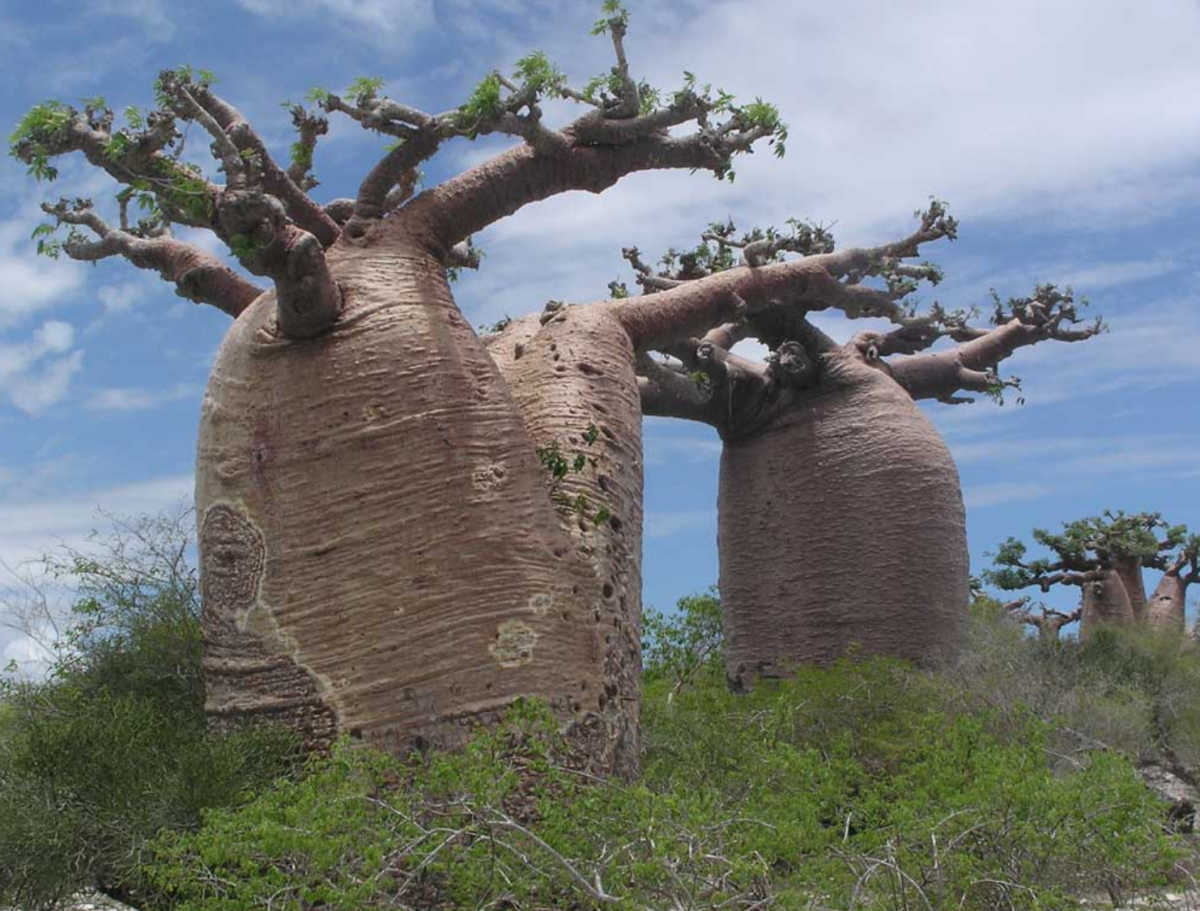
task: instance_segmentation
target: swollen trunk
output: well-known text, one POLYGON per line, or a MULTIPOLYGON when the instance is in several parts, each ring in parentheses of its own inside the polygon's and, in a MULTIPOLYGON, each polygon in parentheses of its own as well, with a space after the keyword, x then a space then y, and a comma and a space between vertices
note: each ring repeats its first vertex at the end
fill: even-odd
POLYGON ((197 496, 203 576, 207 709, 214 728, 258 719, 291 723, 316 747, 342 732, 394 753, 425 746, 459 747, 474 724, 493 721, 520 695, 543 697, 604 769, 631 765, 637 702, 606 699, 608 646, 595 616, 612 596, 560 525, 526 427, 502 377, 454 305, 438 262, 394 234, 377 236, 363 249, 341 242, 329 254, 347 308, 330 333, 302 343, 277 337, 269 295, 244 312, 224 342, 205 397, 198 453, 197 496))
POLYGON ((720 586, 726 617, 728 674, 735 683, 749 684, 757 676, 774 676, 802 661, 827 662, 847 653, 896 656, 926 662, 952 657, 960 646, 969 592, 968 561, 962 500, 956 467, 936 431, 904 391, 885 375, 862 363, 840 363, 774 426, 747 438, 726 442, 722 455, 719 512, 720 586))
POLYGON ((1113 568, 1120 579, 1129 598, 1133 614, 1135 619, 1141 619, 1145 614, 1147 603, 1141 559, 1136 557, 1119 556, 1113 558, 1113 568))
POLYGON ((1183 635, 1185 627, 1186 584, 1179 574, 1167 572, 1162 578, 1147 603, 1144 618, 1146 625, 1160 632, 1183 635))
POLYGON ((1101 578, 1083 583, 1082 612, 1080 627, 1080 638, 1085 641, 1100 627, 1125 627, 1134 624, 1135 617, 1131 601, 1119 575, 1114 570, 1103 571, 1101 578))

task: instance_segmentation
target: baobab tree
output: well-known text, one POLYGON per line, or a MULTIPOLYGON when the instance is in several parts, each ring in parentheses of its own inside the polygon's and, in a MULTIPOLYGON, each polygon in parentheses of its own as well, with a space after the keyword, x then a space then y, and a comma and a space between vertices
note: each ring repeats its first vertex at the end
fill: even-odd
MULTIPOLYGON (((942 272, 930 262, 909 263, 924 243, 956 237, 957 223, 935 199, 910 237, 880 248, 839 276, 820 279, 821 293, 781 293, 764 305, 701 336, 660 348, 667 361, 645 356, 638 361, 644 413, 700 421, 715 427, 723 440, 718 515, 721 596, 725 610, 727 671, 735 686, 780 673, 799 661, 830 661, 851 649, 930 663, 953 656, 960 644, 969 588, 964 512, 956 467, 942 439, 914 402, 923 398, 962 404, 964 391, 998 396, 1018 382, 998 376, 997 366, 1019 348, 1049 340, 1072 342, 1090 339, 1104 328, 1099 320, 1083 326, 1072 291, 1041 284, 1030 297, 995 300, 990 326, 971 326, 972 312, 934 306, 922 314, 904 302, 921 281, 940 282, 942 272), (896 328, 861 332, 839 345, 807 318, 832 306, 852 317, 887 315, 896 328), (732 353, 733 345, 747 338, 762 341, 771 352, 765 364, 732 353), (950 339, 955 346, 930 353, 939 339, 950 339)), ((800 262, 836 262, 832 238, 824 228, 792 222, 791 232, 755 230, 738 237, 733 223, 711 225, 697 248, 683 255, 670 251, 658 270, 647 265, 635 247, 624 251, 650 300, 739 269, 761 270, 790 253, 808 254, 800 262)))
MULTIPOLYGON (((636 762, 640 618, 641 440, 635 357, 772 304, 783 295, 889 318, 902 309, 858 293, 881 253, 868 249, 734 270, 647 300, 555 307, 510 329, 507 344, 485 348, 453 302, 447 273, 478 264, 471 235, 528 204, 571 190, 600 192, 639 170, 682 168, 729 176, 734 158, 765 142, 782 154, 787 129, 774 107, 761 101, 743 105, 688 78, 667 96, 634 79, 625 53, 628 13, 611 0, 595 30, 610 36, 617 62, 609 73, 578 90, 539 52, 521 59, 511 76, 489 73, 460 108, 433 115, 385 96, 381 80, 359 80, 344 94, 315 93, 324 113, 345 115, 393 142, 351 200, 315 201, 310 165, 326 120, 315 112, 292 108, 300 137, 285 168, 237 109, 213 90, 211 75, 186 69, 162 73, 155 110, 127 109, 123 126, 100 98, 77 108, 54 100, 32 108, 12 136, 12 151, 38 179, 53 179, 55 157, 77 152, 120 184, 114 218, 87 198, 48 203, 40 251, 87 262, 117 256, 158 273, 182 294, 233 316, 203 398, 195 492, 203 580, 207 709, 215 729, 258 719, 291 723, 316 747, 342 732, 397 753, 422 745, 457 746, 474 724, 492 721, 520 695, 544 698, 597 769, 629 771, 636 762), (418 194, 415 170, 450 140, 488 134, 512 135, 517 146, 418 194), (222 181, 181 160, 179 123, 193 123, 208 135, 222 181), (254 279, 178 238, 175 226, 211 230, 254 279), (574 100, 587 110, 562 128, 544 122, 540 103, 551 96, 574 100)), ((915 255, 925 233, 904 246, 915 255)))
POLYGON ((1001 605, 1002 609, 1016 622, 1037 629, 1040 641, 1051 643, 1059 641, 1062 628, 1079 621, 1082 615, 1082 606, 1077 607, 1068 613, 1051 608, 1039 601, 1037 613, 1030 609, 1030 597, 1023 597, 1001 605))
POLYGON ((1142 625, 1158 631, 1183 635, 1187 587, 1200 577, 1200 535, 1189 535, 1185 525, 1168 525, 1159 513, 1130 513, 1106 511, 1101 515, 1065 523, 1059 535, 1035 528, 1033 538, 1053 555, 1028 560, 1026 543, 1010 537, 996 550, 993 569, 984 573, 988 582, 1008 591, 1037 586, 1044 593, 1064 584, 1081 588, 1081 638, 1086 639, 1100 626, 1123 627, 1142 625), (1162 576, 1151 596, 1146 598, 1143 572, 1147 569, 1161 570, 1162 576))

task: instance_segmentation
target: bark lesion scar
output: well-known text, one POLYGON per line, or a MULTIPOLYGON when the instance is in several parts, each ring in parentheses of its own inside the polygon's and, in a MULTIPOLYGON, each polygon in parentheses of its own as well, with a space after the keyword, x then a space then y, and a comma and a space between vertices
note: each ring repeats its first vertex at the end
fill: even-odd
POLYGON ((227 502, 212 505, 206 512, 200 535, 201 577, 202 595, 206 609, 231 620, 240 632, 245 631, 250 613, 258 602, 266 555, 265 542, 262 532, 242 511, 227 502))
POLYGON ((487 648, 499 667, 508 669, 520 667, 530 663, 533 659, 534 649, 538 635, 530 625, 519 619, 511 619, 498 624, 496 638, 487 648))
POLYGON ((472 472, 472 484, 477 490, 485 492, 499 487, 504 481, 507 475, 507 468, 501 462, 484 462, 476 465, 472 472))

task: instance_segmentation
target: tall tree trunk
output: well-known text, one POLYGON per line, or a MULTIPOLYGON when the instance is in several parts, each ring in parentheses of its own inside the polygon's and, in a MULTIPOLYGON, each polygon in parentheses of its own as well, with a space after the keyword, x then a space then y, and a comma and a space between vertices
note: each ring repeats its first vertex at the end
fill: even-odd
POLYGON ((241 316, 223 343, 204 400, 198 451, 197 502, 205 603, 207 709, 214 728, 259 719, 293 723, 318 747, 340 731, 394 753, 425 746, 458 747, 476 723, 492 721, 520 695, 543 697, 604 768, 631 769, 636 762, 636 699, 611 693, 611 679, 637 671, 637 617, 628 620, 629 634, 614 638, 604 627, 616 596, 614 583, 598 574, 578 535, 567 534, 547 492, 545 472, 508 386, 452 300, 440 263, 386 222, 362 247, 343 240, 328 252, 331 268, 343 291, 345 312, 328 333, 307 341, 284 340, 275 332, 272 296, 265 295, 241 316))
POLYGON ((1187 584, 1178 572, 1167 572, 1162 577, 1146 605, 1144 621, 1148 627, 1157 631, 1182 635, 1185 631, 1185 613, 1187 584))
POLYGON ((1082 586, 1082 615, 1080 625, 1080 639, 1086 642, 1099 627, 1127 627, 1135 622, 1132 604, 1120 576, 1113 570, 1101 571, 1100 578, 1084 582, 1082 586))
POLYGON ((1112 559, 1114 570, 1121 580, 1129 599, 1135 620, 1141 620, 1145 616, 1147 605, 1147 600, 1143 574, 1143 568, 1141 559, 1137 557, 1117 556, 1112 559))
POLYGON ((719 502, 720 587, 726 616, 728 674, 735 684, 749 685, 756 676, 776 676, 798 661, 828 662, 855 649, 862 655, 891 655, 926 662, 952 657, 960 645, 969 597, 968 559, 963 505, 956 468, 941 438, 907 393, 882 372, 849 358, 842 358, 780 418, 760 432, 726 441, 722 454, 719 502))

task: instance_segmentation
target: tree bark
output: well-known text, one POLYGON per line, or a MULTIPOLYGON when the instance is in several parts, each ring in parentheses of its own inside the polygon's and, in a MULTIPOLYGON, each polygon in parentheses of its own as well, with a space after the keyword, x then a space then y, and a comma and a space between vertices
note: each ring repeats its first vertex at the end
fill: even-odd
POLYGON ((1082 615, 1080 623, 1080 639, 1085 642, 1101 627, 1129 627, 1136 621, 1131 601, 1120 577, 1114 570, 1101 570, 1100 578, 1082 583, 1082 615))
POLYGON ((798 661, 829 662, 844 654, 887 655, 928 663, 953 657, 960 645, 969 597, 968 559, 963 505, 956 468, 942 440, 908 395, 884 373, 843 353, 825 363, 819 384, 805 391, 778 421, 743 438, 727 439, 722 454, 719 502, 720 589, 725 610, 727 671, 734 685, 749 686, 756 677, 780 675, 798 661))
POLYGON ((1163 576, 1146 604, 1143 620, 1149 628, 1160 632, 1176 634, 1182 636, 1185 631, 1185 615, 1187 583, 1178 572, 1167 572, 1163 576))
POLYGON ((557 445, 569 462, 582 455, 585 460, 582 471, 571 470, 556 487, 553 497, 563 530, 580 560, 589 566, 600 585, 600 597, 590 616, 604 645, 604 690, 596 696, 600 709, 615 700, 624 706, 618 716, 627 726, 619 733, 629 758, 637 753, 637 719, 640 709, 640 644, 643 483, 642 420, 633 346, 610 306, 567 306, 541 317, 533 314, 512 322, 503 333, 487 341, 488 352, 507 381, 533 443, 540 449, 557 445))
POLYGON ((1137 557, 1119 556, 1112 557, 1113 568, 1120 579, 1129 598, 1135 620, 1142 620, 1145 615, 1147 607, 1147 600, 1143 574, 1143 568, 1141 559, 1137 557))
MULTIPOLYGON (((294 724, 314 747, 343 732, 394 754, 429 746, 457 748, 476 724, 495 721, 518 696, 543 697, 601 771, 635 768, 637 696, 626 687, 639 665, 636 567, 605 566, 586 550, 600 533, 568 532, 549 495, 531 436, 502 376, 453 303, 441 264, 395 224, 383 223, 361 243, 340 241, 328 251, 330 268, 341 289, 344 310, 329 332, 309 340, 286 339, 277 332, 273 292, 263 296, 238 319, 222 345, 204 401, 198 449, 197 504, 203 577, 207 711, 215 729, 259 719, 294 724)), ((625 500, 641 488, 619 493, 632 528, 641 523, 625 500)))

